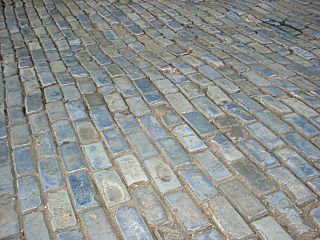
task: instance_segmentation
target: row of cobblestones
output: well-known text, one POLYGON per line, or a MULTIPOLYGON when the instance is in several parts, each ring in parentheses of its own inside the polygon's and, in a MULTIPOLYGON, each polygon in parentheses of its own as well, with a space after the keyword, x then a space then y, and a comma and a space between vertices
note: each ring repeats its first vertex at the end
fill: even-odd
POLYGON ((222 1, 163 0, 159 1, 125 0, 118 1, 80 0, 2 0, 0 15, 1 70, 0 75, 0 239, 56 240, 89 239, 150 239, 167 240, 248 239, 255 240, 318 239, 320 227, 320 47, 320 2, 311 0, 277 1, 222 1))

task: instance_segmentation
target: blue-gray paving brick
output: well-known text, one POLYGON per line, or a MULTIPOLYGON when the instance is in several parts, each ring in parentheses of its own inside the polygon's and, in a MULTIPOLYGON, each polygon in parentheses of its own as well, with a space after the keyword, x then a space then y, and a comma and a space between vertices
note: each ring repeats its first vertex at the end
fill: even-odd
POLYGON ((108 156, 102 144, 103 143, 94 143, 86 145, 83 146, 84 150, 84 152, 90 163, 94 171, 101 169, 107 168, 112 166, 112 165, 108 156))
POLYGON ((269 95, 262 95, 264 96, 259 96, 258 98, 262 105, 263 105, 267 108, 268 108, 276 113, 281 115, 291 113, 292 111, 291 109, 282 103, 280 101, 269 95))
POLYGON ((39 160, 39 171, 40 181, 43 185, 44 191, 49 191, 53 189, 55 189, 61 186, 62 184, 62 177, 58 163, 55 157, 52 158, 44 159, 39 160))
POLYGON ((115 240, 119 238, 117 238, 113 227, 108 216, 103 210, 103 209, 99 207, 100 208, 93 209, 81 214, 81 218, 83 222, 84 226, 88 233, 89 237, 93 240, 97 240, 102 239, 106 237, 111 240, 115 240))
POLYGON ((31 126, 31 130, 33 134, 34 134, 47 131, 50 130, 49 127, 48 122, 44 113, 42 111, 41 113, 37 113, 35 114, 29 115, 29 121, 31 126))
POLYGON ((64 100, 66 101, 70 101, 79 100, 81 97, 79 90, 77 89, 75 85, 69 85, 65 86, 62 86, 61 89, 64 96, 64 100))
POLYGON ((86 118, 88 118, 88 116, 86 112, 83 103, 79 101, 72 101, 74 102, 70 102, 66 103, 66 107, 69 113, 72 120, 78 120, 86 118))
POLYGON ((235 179, 231 179, 230 181, 224 182, 219 185, 220 190, 226 194, 226 195, 229 200, 244 218, 251 222, 252 221, 266 214, 267 214, 267 210, 258 199, 254 196, 248 191, 246 189, 239 181, 235 179))
POLYGON ((216 225, 218 226, 219 230, 227 236, 227 238, 234 239, 243 239, 252 235, 253 233, 245 222, 238 213, 224 197, 218 196, 213 199, 209 200, 208 204, 209 210, 216 225))
POLYGON ((7 140, 0 140, 0 165, 5 164, 9 162, 8 149, 7 140))
POLYGON ((267 170, 267 174, 273 178, 283 190, 283 191, 287 193, 290 198, 299 206, 308 202, 310 202, 316 199, 318 197, 310 190, 287 169, 282 167, 278 167, 280 168, 275 168, 267 170))
POLYGON ((161 193, 165 193, 174 189, 181 187, 181 185, 177 177, 168 164, 164 162, 161 158, 157 157, 156 157, 144 161, 144 164, 150 175, 155 184, 161 193))
POLYGON ((308 120, 294 113, 286 115, 285 114, 284 118, 287 122, 291 123, 296 129, 304 135, 310 138, 314 137, 320 134, 320 129, 315 126, 311 124, 308 120))
POLYGON ((12 196, 8 194, 1 194, 0 197, 0 214, 1 218, 0 225, 0 238, 3 239, 11 239, 10 236, 14 235, 19 234, 19 226, 18 217, 15 211, 15 201, 14 201, 12 196))
POLYGON ((128 139, 129 143, 133 146, 137 153, 140 158, 143 159, 153 156, 157 155, 159 154, 155 147, 154 147, 150 141, 143 132, 138 132, 130 135, 129 135, 128 139))
POLYGON ((0 166, 0 175, 2 179, 0 183, 0 194, 6 194, 4 193, 13 194, 14 192, 13 179, 12 170, 11 166, 0 166))
POLYGON ((179 170, 179 172, 184 179, 187 183, 187 184, 192 190, 200 201, 203 202, 207 200, 209 198, 218 194, 217 190, 216 189, 212 183, 210 182, 209 178, 204 175, 200 170, 195 167, 191 167, 193 168, 187 168, 179 170))
POLYGON ((95 193, 95 191, 91 182, 89 179, 89 176, 87 172, 81 172, 73 175, 68 176, 68 182, 71 189, 73 199, 75 203, 77 210, 80 210, 87 207, 93 206, 97 204, 95 193))
POLYGON ((45 223, 44 218, 42 212, 33 212, 25 216, 24 220, 25 236, 27 239, 44 240, 50 239, 47 227, 45 223))
POLYGON ((217 134, 210 140, 214 153, 221 155, 225 161, 229 164, 243 158, 244 156, 234 145, 231 141, 226 138, 223 134, 217 134))
POLYGON ((116 212, 116 221, 120 228, 122 235, 125 240, 137 239, 152 240, 153 238, 144 221, 138 212, 136 208, 126 205, 123 206, 118 208, 116 212))
POLYGON ((246 153, 249 157, 253 161, 260 167, 263 169, 265 169, 273 167, 279 165, 279 163, 277 159, 272 156, 269 152, 265 150, 266 149, 259 144, 259 143, 254 140, 250 139, 242 141, 241 141, 239 145, 242 151, 246 153))
POLYGON ((27 95, 25 99, 26 113, 29 114, 34 112, 41 111, 43 109, 43 105, 42 101, 41 94, 37 93, 34 93, 30 95, 27 95))
POLYGON ((173 167, 176 167, 187 164, 191 162, 191 160, 185 151, 179 144, 175 139, 171 138, 167 138, 165 139, 159 139, 157 142, 160 148, 163 152, 170 163, 173 167))
POLYGON ((250 161, 248 160, 245 160, 237 162, 232 166, 234 170, 249 188, 252 189, 255 194, 259 197, 266 194, 273 192, 276 189, 274 184, 272 183, 270 179, 266 177, 260 169, 250 161))
POLYGON ((48 133, 43 133, 38 136, 37 135, 37 139, 39 144, 37 151, 38 150, 39 157, 44 157, 42 158, 53 156, 57 155, 56 154, 55 146, 52 134, 50 133, 52 132, 46 132, 48 133))
POLYGON ((76 138, 72 126, 68 120, 61 120, 56 122, 52 125, 53 127, 56 135, 57 141, 58 143, 71 142, 77 141, 76 140, 76 138))
POLYGON ((20 176, 28 173, 32 173, 36 171, 33 154, 31 146, 25 146, 27 147, 23 147, 14 149, 13 154, 13 158, 15 165, 15 169, 17 176, 20 176))
POLYGON ((50 121, 53 122, 59 120, 68 118, 62 101, 54 101, 56 102, 51 102, 46 104, 46 108, 49 116, 50 121))
POLYGON ((41 201, 39 188, 35 178, 34 176, 26 176, 28 177, 23 177, 18 179, 18 191, 20 202, 20 207, 23 213, 24 212, 25 212, 38 207, 41 205, 41 201))
POLYGON ((166 98, 175 111, 181 114, 187 112, 193 111, 194 110, 193 106, 190 103, 184 96, 182 93, 178 92, 179 93, 168 94, 167 93, 166 98))
POLYGON ((146 186, 135 190, 133 194, 133 195, 136 200, 138 204, 138 208, 141 212, 144 218, 146 219, 147 223, 152 225, 161 223, 167 220, 168 218, 168 214, 156 193, 150 186, 146 186))
POLYGON ((247 112, 240 106, 238 104, 232 103, 228 103, 224 105, 223 106, 225 110, 226 111, 231 115, 241 120, 244 124, 252 122, 256 119, 254 117, 247 112))
POLYGON ((204 94, 198 85, 192 82, 186 82, 184 83, 178 85, 178 86, 181 91, 189 100, 192 99, 199 97, 204 96, 204 94))
POLYGON ((30 143, 31 141, 30 132, 29 134, 28 126, 25 124, 20 124, 22 125, 17 125, 12 127, 12 141, 13 147, 20 145, 22 145, 30 143))
POLYGON ((222 240, 224 239, 222 235, 215 229, 210 229, 212 230, 209 230, 205 232, 198 234, 197 234, 192 237, 192 240, 210 240, 208 239, 217 240, 222 240))
POLYGON ((99 171, 94 174, 95 180, 97 183, 98 188, 102 194, 105 203, 107 207, 108 208, 112 207, 116 205, 124 202, 130 200, 130 197, 128 193, 127 189, 124 184, 121 180, 119 176, 114 170, 110 169, 111 170, 105 170, 99 171))
POLYGON ((130 98, 126 99, 126 103, 127 103, 132 113, 137 117, 139 117, 146 114, 150 114, 150 109, 143 99, 139 97, 132 97, 134 98, 130 98))
POLYGON ((314 208, 310 211, 309 215, 317 227, 319 228, 320 224, 320 207, 316 207, 314 208))
POLYGON ((274 218, 268 216, 264 218, 263 218, 252 223, 252 225, 256 232, 259 237, 264 240, 271 239, 273 239, 292 240, 291 236, 274 220, 274 218))
POLYGON ((137 79, 139 80, 135 80, 134 82, 137 86, 140 91, 141 91, 143 95, 144 94, 155 92, 157 91, 153 84, 148 80, 146 79, 137 79))
POLYGON ((45 94, 46 102, 50 102, 55 101, 62 99, 62 93, 60 87, 57 85, 51 85, 53 86, 46 87, 44 90, 45 94))
POLYGON ((200 136, 204 136, 212 134, 217 130, 213 125, 213 124, 208 121, 200 112, 191 112, 183 114, 183 116, 186 120, 195 130, 200 136))
POLYGON ((174 128, 173 131, 176 135, 178 139, 180 142, 188 152, 192 152, 199 151, 207 147, 206 145, 195 133, 188 125, 184 124, 185 125, 180 125, 174 128))
POLYGON ((267 110, 266 110, 256 113, 256 117, 268 127, 278 134, 284 134, 289 132, 293 130, 288 124, 275 115, 269 111, 267 110))
POLYGON ((284 145, 284 142, 277 136, 261 123, 260 122, 256 122, 249 125, 247 125, 247 129, 252 133, 254 137, 264 145, 268 150, 272 150, 276 148, 278 148, 284 145))
POLYGON ((95 124, 97 128, 101 130, 109 127, 113 125, 113 121, 110 112, 105 108, 107 107, 100 106, 98 107, 92 108, 90 111, 90 115, 91 115, 95 124))
POLYGON ((179 190, 181 191, 169 193, 166 197, 166 199, 169 205, 173 210, 178 218, 186 229, 188 231, 193 232, 205 227, 209 225, 209 222, 207 216, 203 213, 189 196, 186 192, 179 190))
POLYGON ((76 218, 67 192, 66 190, 59 190, 61 191, 53 192, 48 194, 48 201, 47 205, 52 226, 54 230, 61 229, 63 229, 74 226, 77 224, 76 218))
POLYGON ((242 107, 246 109, 249 113, 253 114, 257 112, 263 111, 264 109, 263 107, 254 100, 244 93, 237 93, 232 95, 233 97, 234 98, 239 102, 242 107))
POLYGON ((74 123, 76 132, 77 132, 78 137, 81 144, 88 144, 94 142, 96 142, 100 140, 98 134, 91 121, 87 120, 80 120, 82 121, 77 121, 74 123))
POLYGON ((155 234, 158 240, 165 240, 169 239, 173 236, 178 240, 185 240, 187 239, 184 232, 182 232, 182 231, 178 224, 173 222, 170 222, 166 224, 159 227, 155 229, 155 234))
POLYGON ((71 229, 73 230, 69 230, 62 232, 57 233, 56 237, 57 239, 58 240, 84 240, 83 234, 81 233, 80 229, 71 229))
POLYGON ((297 133, 289 133, 284 136, 285 140, 294 148, 298 151, 300 152, 308 158, 317 162, 319 162, 320 160, 320 150, 310 142, 297 133))
POLYGON ((154 116, 150 115, 145 115, 147 116, 142 116, 140 119, 140 121, 143 126, 147 131, 150 134, 151 138, 158 141, 158 140, 170 137, 169 133, 167 131, 159 122, 154 116))
POLYGON ((136 119, 132 114, 128 114, 128 115, 120 113, 116 113, 115 116, 115 120, 116 120, 118 125, 124 133, 125 134, 127 134, 135 132, 141 129, 136 119))
POLYGON ((211 80, 212 80, 222 77, 222 75, 217 71, 211 67, 207 65, 204 65, 199 67, 199 72, 203 74, 206 77, 211 80))
POLYGON ((206 151, 199 153, 195 154, 194 157, 211 178, 216 182, 218 182, 228 178, 232 176, 230 172, 222 163, 211 151, 207 150, 206 151))
POLYGON ((310 180, 312 178, 320 175, 320 173, 317 169, 298 154, 292 150, 288 148, 284 148, 274 152, 275 156, 290 168, 296 175, 297 176, 304 181, 310 180))
POLYGON ((128 145, 122 134, 120 132, 118 128, 111 128, 103 131, 103 134, 108 147, 113 155, 117 155, 128 151, 129 149, 128 145))
POLYGON ((154 105, 159 104, 165 102, 165 98, 158 92, 154 92, 150 93, 146 94, 145 93, 144 98, 149 105, 154 105))
POLYGON ((295 98, 285 98, 287 99, 283 99, 283 102, 291 108, 297 113, 307 118, 308 119, 312 117, 318 116, 318 113, 313 109, 309 107, 305 104, 299 100, 295 98))
POLYGON ((69 143, 65 143, 60 146, 61 157, 68 172, 74 171, 85 167, 85 164, 81 155, 81 151, 79 146, 77 143, 71 142, 69 143))
POLYGON ((87 77, 88 76, 88 72, 81 66, 79 65, 75 65, 73 66, 69 66, 68 69, 70 73, 73 77, 79 77, 79 78, 83 77, 87 77))
POLYGON ((200 97, 193 100, 192 101, 192 102, 201 113, 208 118, 213 118, 224 115, 224 114, 221 109, 218 108, 208 97, 204 96, 205 97, 200 97))
POLYGON ((282 192, 277 192, 268 196, 266 199, 268 206, 269 211, 272 213, 277 222, 284 226, 284 227, 288 229, 288 233, 294 238, 311 238, 315 236, 315 232, 314 229, 308 226, 302 216, 300 209, 282 192))

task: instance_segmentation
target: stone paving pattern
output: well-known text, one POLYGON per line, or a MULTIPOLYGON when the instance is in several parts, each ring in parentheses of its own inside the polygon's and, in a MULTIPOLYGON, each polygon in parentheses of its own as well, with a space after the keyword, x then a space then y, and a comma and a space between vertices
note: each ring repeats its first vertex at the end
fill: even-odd
POLYGON ((2 0, 0 16, 1 69, 0 80, 0 239, 61 240, 98 239, 157 240, 258 239, 278 240, 297 239, 319 239, 320 215, 320 2, 315 0, 259 1, 255 0, 187 1, 163 0, 159 1, 39 0, 2 0))

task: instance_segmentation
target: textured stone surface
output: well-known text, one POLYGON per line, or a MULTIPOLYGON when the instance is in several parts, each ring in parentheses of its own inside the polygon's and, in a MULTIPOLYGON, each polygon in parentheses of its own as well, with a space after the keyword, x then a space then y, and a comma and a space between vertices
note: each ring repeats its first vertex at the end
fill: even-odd
POLYGON ((306 0, 278 1, 233 1, 171 0, 129 1, 99 0, 20 1, 4 0, 0 7, 0 239, 55 239, 59 240, 98 239, 155 239, 159 240, 206 239, 293 239, 304 240, 315 239, 319 229, 320 163, 320 99, 319 2, 306 0))

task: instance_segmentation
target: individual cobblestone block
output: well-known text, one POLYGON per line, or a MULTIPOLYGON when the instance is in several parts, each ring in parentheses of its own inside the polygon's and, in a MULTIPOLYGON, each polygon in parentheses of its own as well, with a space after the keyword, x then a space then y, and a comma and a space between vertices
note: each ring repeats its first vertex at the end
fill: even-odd
POLYGON ((258 122, 257 123, 253 123, 249 125, 247 125, 248 130, 252 133, 254 137, 264 145, 268 150, 272 150, 276 148, 278 148, 284 145, 283 141, 273 133, 266 127, 262 124, 258 122))
POLYGON ((90 121, 83 120, 81 121, 76 121, 75 124, 75 129, 78 135, 80 143, 85 144, 90 144, 90 143, 99 141, 99 137, 93 125, 90 121))
POLYGON ((119 226, 124 239, 128 240, 131 239, 140 239, 151 240, 153 239, 151 234, 148 229, 144 221, 136 209, 136 208, 129 206, 125 205, 123 206, 118 208, 116 214, 116 219, 117 223, 119 226))
POLYGON ((68 111, 70 116, 73 121, 78 120, 84 119, 88 118, 88 116, 86 112, 83 103, 79 101, 72 101, 74 102, 70 102, 66 103, 66 107, 68 111))
POLYGON ((168 223, 156 229, 155 232, 156 237, 160 240, 163 240, 168 239, 173 236, 176 240, 186 240, 185 234, 184 234, 176 223, 168 223))
POLYGON ((115 119, 118 125, 124 134, 129 134, 137 131, 141 129, 136 119, 132 114, 128 114, 128 115, 120 113, 116 113, 115 115, 115 119))
POLYGON ((200 112, 191 112, 183 114, 183 116, 187 122, 191 125, 192 129, 193 127, 197 133, 202 137, 204 137, 208 135, 212 135, 217 130, 213 125, 213 124, 208 121, 200 112))
POLYGON ((267 197, 268 208, 272 213, 276 220, 282 225, 287 228, 290 235, 294 238, 299 238, 303 237, 310 238, 315 234, 314 230, 310 227, 309 227, 301 216, 301 212, 297 206, 282 192, 277 192, 267 197))
POLYGON ((111 116, 110 112, 104 107, 102 106, 98 106, 100 107, 96 107, 90 110, 90 115, 91 115, 96 126, 99 130, 102 130, 106 128, 111 127, 114 123, 111 116))
POLYGON ((36 171, 34 159, 32 150, 31 146, 25 146, 27 147, 23 147, 14 149, 13 154, 13 158, 15 165, 15 171, 18 177, 19 176, 24 175, 29 173, 33 173, 36 171))
POLYGON ((255 118, 247 112, 240 106, 238 104, 232 103, 226 103, 228 104, 224 104, 223 107, 228 114, 236 118, 237 118, 245 124, 250 123, 256 120, 255 119, 255 118))
POLYGON ((238 173, 245 183, 252 189, 255 194, 259 197, 263 195, 268 194, 272 192, 276 189, 273 183, 263 174, 261 170, 248 160, 244 160, 242 161, 236 162, 233 166, 234 170, 238 173))
POLYGON ((257 142, 254 140, 249 140, 251 139, 247 140, 241 141, 239 145, 242 151, 249 156, 249 158, 253 160, 257 165, 263 169, 265 169, 273 167, 279 165, 279 161, 275 158, 268 152, 257 142))
POLYGON ((262 240, 275 240, 277 239, 290 240, 292 239, 288 233, 274 220, 274 218, 268 216, 264 218, 263 218, 252 223, 252 225, 254 229, 258 235, 262 240))
POLYGON ((97 204, 95 193, 95 191, 90 180, 89 181, 89 176, 87 172, 80 172, 73 175, 71 175, 67 177, 68 181, 77 210, 80 210, 90 206, 93 206, 97 204))
POLYGON ((18 235, 19 231, 19 226, 18 217, 15 211, 15 202, 12 196, 8 194, 0 194, 0 214, 1 218, 0 225, 0 238, 3 239, 11 239, 10 236, 17 235, 18 235))
POLYGON ((107 168, 112 166, 112 165, 108 156, 102 144, 100 143, 93 143, 91 144, 85 145, 83 146, 85 154, 89 161, 93 170, 97 170, 107 168))
POLYGON ((217 154, 221 155, 225 161, 229 164, 233 163, 233 162, 241 159, 244 157, 242 153, 236 149, 236 148, 232 143, 232 142, 227 139, 223 134, 216 134, 211 140, 211 142, 213 150, 214 153, 217 154))
POLYGON ((132 184, 136 184, 140 182, 144 182, 149 180, 148 179, 146 175, 139 162, 133 154, 129 154, 115 159, 115 162, 118 167, 122 173, 124 177, 125 183, 126 181, 127 186, 131 186, 132 184))
POLYGON ((103 135, 106 143, 112 154, 115 156, 128 151, 129 149, 128 145, 126 141, 120 132, 117 128, 113 127, 114 128, 110 128, 103 131, 103 135))
POLYGON ((7 140, 0 140, 0 165, 5 164, 9 162, 8 149, 7 140))
POLYGON ((51 102, 46 104, 46 108, 49 116, 50 121, 53 122, 57 120, 66 119, 67 117, 67 115, 63 104, 62 101, 54 101, 56 102, 51 102))
POLYGON ((33 93, 32 95, 27 95, 25 99, 26 113, 28 114, 40 111, 43 109, 42 97, 41 94, 37 93, 33 93))
POLYGON ((100 208, 95 208, 97 209, 90 210, 82 214, 81 213, 81 218, 87 231, 90 238, 91 239, 96 240, 106 237, 104 236, 108 236, 108 239, 112 240, 116 240, 117 238, 114 230, 109 218, 104 211, 100 208))
POLYGON ((191 160, 183 148, 179 145, 177 141, 172 138, 168 138, 164 139, 161 139, 157 141, 158 144, 160 148, 163 152, 165 156, 168 160, 169 162, 174 168, 177 167, 187 164, 191 162, 191 160))
POLYGON ((267 171, 268 175, 272 176, 275 181, 282 187, 284 192, 286 192, 291 199, 299 206, 308 202, 315 200, 318 197, 311 191, 300 181, 288 170, 282 167, 278 167, 280 168, 274 168, 267 171))
POLYGON ((20 124, 22 125, 17 125, 12 127, 12 133, 11 131, 12 137, 12 141, 13 147, 30 143, 31 141, 30 132, 29 134, 28 126, 25 124, 20 124))
POLYGON ((38 185, 34 176, 29 176, 25 177, 19 178, 18 183, 18 191, 20 202, 20 207, 23 213, 24 212, 31 210, 40 206, 41 202, 40 193, 38 185))
POLYGON ((301 117, 295 113, 290 114, 286 115, 285 114, 284 118, 287 122, 291 123, 298 131, 307 137, 310 138, 314 137, 320 134, 320 130, 309 122, 308 120, 302 117, 301 117))
POLYGON ((143 159, 154 156, 158 154, 158 152, 155 148, 150 141, 143 132, 139 132, 129 135, 128 139, 130 144, 136 151, 138 155, 141 159, 143 159))
POLYGON ((60 191, 48 194, 48 204, 47 204, 52 225, 55 231, 57 229, 62 229, 76 225, 77 222, 72 208, 68 194, 66 190, 60 190, 60 191))
POLYGON ((11 170, 11 166, 3 166, 1 167, 0 168, 0 174, 2 177, 3 178, 1 182, 0 183, 0 195, 3 194, 7 193, 8 194, 14 194, 13 178, 11 170))
POLYGON ((251 236, 253 234, 248 226, 237 212, 225 198, 220 196, 208 201, 208 207, 214 221, 217 225, 220 231, 228 237, 228 238, 239 239, 251 236))
POLYGON ((209 98, 204 96, 205 97, 200 97, 193 100, 192 101, 192 102, 204 116, 210 119, 211 118, 216 118, 216 117, 224 115, 224 114, 221 109, 218 108, 209 98))
POLYGON ((152 188, 148 186, 149 187, 145 187, 138 189, 137 188, 134 192, 134 197, 138 203, 138 208, 142 213, 147 222, 147 223, 152 225, 161 223, 167 220, 168 216, 167 212, 160 201, 159 198, 156 193, 152 188))
POLYGON ((275 132, 279 134, 284 134, 289 132, 292 131, 292 128, 286 123, 278 117, 267 110, 266 110, 256 113, 256 117, 263 123, 268 127, 275 132))
POLYGON ((52 134, 50 133, 52 132, 45 132, 47 133, 42 133, 36 137, 36 140, 38 144, 36 151, 39 157, 45 158, 48 157, 55 156, 56 154, 55 146, 52 134))
POLYGON ((267 210, 257 198, 251 195, 239 181, 235 179, 232 179, 228 181, 220 184, 219 187, 226 195, 229 200, 244 218, 251 222, 252 221, 266 214, 267 210))
POLYGON ((161 158, 157 157, 158 158, 152 158, 144 161, 144 164, 146 168, 150 174, 152 179, 161 193, 165 193, 178 188, 182 186, 174 173, 168 164, 165 163, 161 158))
POLYGON ((292 112, 292 110, 288 107, 273 97, 269 95, 262 95, 264 96, 259 96, 258 98, 262 105, 263 105, 267 108, 268 108, 272 111, 280 115, 282 115, 287 114, 292 112))
POLYGON ((185 98, 183 94, 179 93, 173 93, 175 94, 170 94, 166 95, 166 97, 169 103, 170 103, 174 110, 181 114, 187 112, 193 111, 194 109, 187 99, 185 98))
POLYGON ((314 117, 318 115, 318 113, 311 108, 306 105, 302 102, 296 99, 292 98, 288 98, 283 100, 283 102, 291 108, 297 113, 303 116, 308 119, 312 117, 314 117))
POLYGON ((48 131, 49 127, 48 122, 44 113, 38 113, 30 115, 29 116, 29 121, 31 126, 31 130, 33 134, 36 134, 42 132, 48 131))
POLYGON ((136 117, 140 117, 147 114, 150 114, 150 110, 146 103, 144 102, 142 98, 138 97, 133 97, 135 98, 130 98, 126 99, 126 101, 131 111, 136 117))
POLYGON ((109 208, 129 200, 131 198, 130 197, 125 186, 118 175, 114 170, 101 170, 103 171, 96 172, 94 175, 98 187, 103 196, 104 201, 107 207, 109 208))
POLYGON ((39 171, 40 181, 43 186, 44 190, 45 191, 49 191, 57 188, 61 186, 63 181, 60 169, 58 163, 58 162, 54 156, 53 158, 41 159, 40 158, 39 165, 39 171))
POLYGON ((157 140, 170 137, 170 136, 167 131, 159 122, 154 116, 150 115, 147 115, 140 118, 140 122, 150 135, 152 139, 157 140))
POLYGON ((275 154, 277 157, 279 159, 287 165, 295 174, 297 176, 301 179, 305 181, 316 176, 319 176, 320 172, 312 165, 309 163, 303 158, 300 155, 288 148, 283 148, 283 149, 276 151, 275 154))
POLYGON ((247 95, 243 93, 237 93, 232 95, 239 103, 240 105, 250 113, 253 114, 264 110, 264 108, 254 100, 250 97, 247 95))
POLYGON ((33 212, 25 216, 24 222, 25 234, 26 238, 30 239, 41 240, 45 240, 50 239, 47 227, 45 223, 44 218, 42 212, 33 212))
POLYGON ((70 172, 86 167, 85 166, 83 159, 81 155, 81 151, 78 144, 76 143, 71 143, 65 143, 60 146, 61 157, 65 166, 67 171, 70 172))
POLYGON ((213 196, 217 195, 217 191, 213 184, 210 182, 209 178, 204 175, 200 170, 195 167, 191 167, 193 168, 187 168, 179 170, 179 173, 183 178, 187 184, 192 190, 200 201, 203 202, 207 200, 209 198, 213 196))
POLYGON ((183 191, 179 191, 177 192, 173 192, 168 194, 166 198, 167 201, 170 206, 175 212, 179 220, 183 224, 187 231, 193 232, 197 230, 207 226, 209 222, 206 216, 197 206, 193 201, 188 195, 188 194, 183 191))
POLYGON ((187 151, 192 152, 199 151, 207 147, 206 146, 205 143, 197 136, 189 126, 185 124, 186 125, 181 125, 174 128, 174 132, 177 136, 180 141, 187 151))
POLYGON ((77 141, 76 140, 76 138, 72 126, 68 120, 61 120, 56 122, 51 126, 53 126, 58 143, 71 142, 77 141))
POLYGON ((84 240, 83 234, 81 233, 80 229, 73 229, 75 230, 70 230, 63 232, 58 232, 56 236, 57 240, 84 240))
POLYGON ((231 99, 217 86, 209 86, 207 90, 207 95, 215 104, 220 105, 230 102, 231 102, 231 99))
POLYGON ((290 133, 284 136, 284 137, 287 142, 298 151, 300 152, 308 158, 313 160, 317 162, 320 160, 320 150, 311 143, 304 138, 300 135, 296 133, 290 133))

